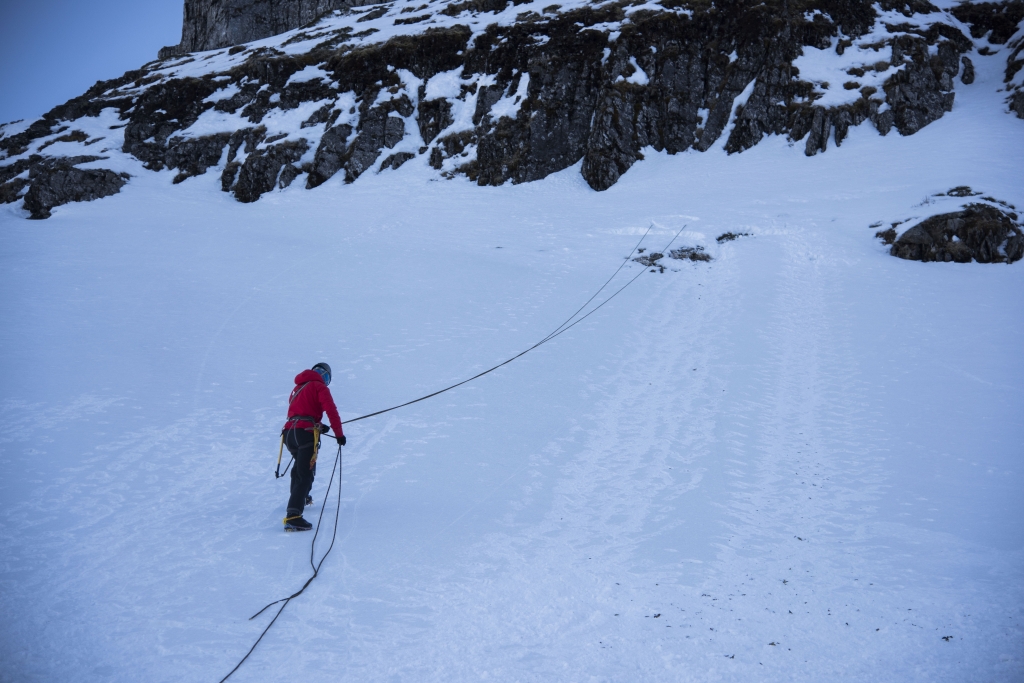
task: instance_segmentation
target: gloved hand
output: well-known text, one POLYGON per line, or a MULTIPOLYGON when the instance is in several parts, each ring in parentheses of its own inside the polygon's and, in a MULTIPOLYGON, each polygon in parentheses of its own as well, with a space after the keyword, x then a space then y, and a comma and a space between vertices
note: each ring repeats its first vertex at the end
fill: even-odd
POLYGON ((347 441, 346 437, 343 434, 337 437, 337 439, 339 445, 344 446, 346 445, 347 441))

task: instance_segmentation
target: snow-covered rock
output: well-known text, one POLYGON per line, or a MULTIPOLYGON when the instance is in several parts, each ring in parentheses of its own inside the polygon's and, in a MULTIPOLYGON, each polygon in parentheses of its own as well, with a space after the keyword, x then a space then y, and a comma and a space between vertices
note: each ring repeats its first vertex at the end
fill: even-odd
POLYGON ((743 152, 770 135, 786 136, 812 156, 844 142, 851 129, 870 121, 879 133, 912 134, 946 114, 953 106, 956 88, 972 80, 964 57, 975 50, 966 28, 998 24, 1000 38, 1016 14, 980 9, 943 11, 927 3, 822 3, 815 11, 797 12, 779 0, 758 4, 707 5, 676 0, 638 5, 622 0, 600 4, 579 0, 560 5, 529 2, 513 4, 479 1, 419 5, 406 1, 330 12, 315 24, 240 46, 160 60, 95 87, 23 129, 0 137, 0 199, 19 201, 25 163, 34 168, 31 182, 48 183, 49 157, 82 158, 95 136, 70 141, 67 130, 103 129, 109 169, 116 174, 172 170, 174 183, 215 169, 225 190, 244 203, 299 180, 310 190, 339 175, 348 183, 370 170, 382 172, 419 158, 443 176, 462 174, 485 186, 534 181, 582 161, 581 174, 594 190, 609 189, 649 148, 673 154, 691 149, 743 152), (65 146, 44 152, 57 139, 65 146))
POLYGON ((925 205, 933 208, 926 215, 893 223, 890 228, 877 232, 876 236, 891 247, 890 254, 907 260, 967 263, 974 261, 981 263, 1012 263, 1024 257, 1024 235, 1015 205, 975 191, 966 186, 961 186, 928 198, 925 205))

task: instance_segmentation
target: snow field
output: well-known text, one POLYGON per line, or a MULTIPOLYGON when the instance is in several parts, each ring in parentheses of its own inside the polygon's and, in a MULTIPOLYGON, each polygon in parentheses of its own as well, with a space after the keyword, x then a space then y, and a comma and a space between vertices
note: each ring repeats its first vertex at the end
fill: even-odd
MULTIPOLYGON (((331 363, 343 418, 386 407, 471 375, 541 339, 603 282, 653 221, 645 246, 659 251, 683 225, 682 244, 706 246, 712 263, 668 262, 668 273, 647 273, 605 308, 557 340, 465 388, 347 429, 339 540, 320 577, 286 612, 232 681, 751 681, 1013 681, 1022 678, 1022 407, 1024 308, 1021 265, 918 264, 890 258, 868 225, 912 216, 927 197, 963 184, 1022 207, 1021 122, 1002 113, 998 57, 977 57, 978 80, 957 92, 955 111, 908 139, 860 127, 838 148, 812 158, 776 138, 738 155, 653 153, 603 194, 587 189, 575 167, 530 185, 480 188, 461 180, 439 181, 418 161, 345 186, 336 178, 314 192, 293 188, 242 206, 217 189, 216 172, 171 187, 172 173, 140 174, 114 198, 58 208, 47 222, 25 221, 11 208, 0 216, 2 480, 2 681, 216 681, 231 669, 267 622, 246 617, 301 585, 308 574, 308 536, 280 532, 287 486, 271 477, 291 376, 320 359, 331 363), (752 234, 720 245, 714 239, 728 230, 752 234)), ((322 468, 313 492, 318 510, 327 474, 322 468)))

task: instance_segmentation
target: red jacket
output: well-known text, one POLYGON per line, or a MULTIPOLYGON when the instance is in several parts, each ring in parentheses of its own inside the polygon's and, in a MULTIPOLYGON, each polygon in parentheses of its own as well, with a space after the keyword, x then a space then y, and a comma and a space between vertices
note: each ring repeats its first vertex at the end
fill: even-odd
MULTIPOLYGON (((290 404, 288 411, 288 418, 297 416, 312 417, 319 423, 325 410, 330 421, 330 425, 336 436, 343 436, 341 420, 329 389, 324 383, 319 373, 314 370, 304 370, 295 377, 296 387, 289 398, 290 404)), ((285 423, 285 429, 296 428, 312 430, 313 424, 308 419, 285 423)))

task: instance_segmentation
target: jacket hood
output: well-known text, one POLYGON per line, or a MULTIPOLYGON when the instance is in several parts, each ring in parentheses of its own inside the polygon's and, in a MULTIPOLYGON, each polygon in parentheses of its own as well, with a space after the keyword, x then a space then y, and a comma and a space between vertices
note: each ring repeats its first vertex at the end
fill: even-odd
POLYGON ((317 371, 311 369, 307 369, 299 373, 295 378, 295 384, 298 385, 310 382, 318 382, 323 383, 323 379, 317 371))

